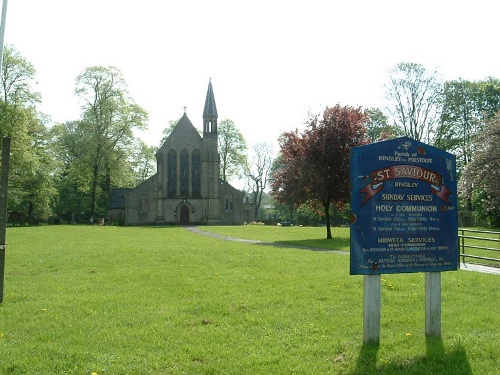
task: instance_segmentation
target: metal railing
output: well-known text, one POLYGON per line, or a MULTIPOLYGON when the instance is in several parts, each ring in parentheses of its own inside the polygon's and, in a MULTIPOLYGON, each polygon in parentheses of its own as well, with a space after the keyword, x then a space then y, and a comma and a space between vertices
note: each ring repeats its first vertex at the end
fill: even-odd
POLYGON ((472 260, 473 263, 478 263, 496 267, 500 266, 500 232, 483 230, 476 230, 463 228, 459 228, 458 235, 460 251, 460 255, 462 262, 465 262, 467 258, 472 260), (486 233, 487 237, 479 236, 486 233))

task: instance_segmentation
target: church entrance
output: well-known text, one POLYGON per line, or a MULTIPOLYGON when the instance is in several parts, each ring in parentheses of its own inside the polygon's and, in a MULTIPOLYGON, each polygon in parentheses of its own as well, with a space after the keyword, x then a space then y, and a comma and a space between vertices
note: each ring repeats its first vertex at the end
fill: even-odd
POLYGON ((188 206, 184 205, 183 205, 180 210, 180 224, 184 225, 188 225, 189 223, 189 210, 188 206))

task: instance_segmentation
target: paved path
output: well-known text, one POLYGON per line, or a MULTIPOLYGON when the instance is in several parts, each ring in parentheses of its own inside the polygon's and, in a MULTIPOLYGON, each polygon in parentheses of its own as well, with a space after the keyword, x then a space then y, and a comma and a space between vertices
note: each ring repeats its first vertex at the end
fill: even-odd
POLYGON ((495 267, 469 263, 462 263, 464 262, 460 263, 460 269, 462 270, 473 271, 492 274, 500 275, 500 267, 495 267))
MULTIPOLYGON (((252 244, 265 245, 288 248, 294 248, 298 249, 316 251, 332 253, 344 255, 349 255, 349 252, 311 247, 302 246, 298 246, 276 243, 266 242, 255 240, 244 239, 221 235, 207 232, 202 230, 197 227, 193 226, 187 226, 184 228, 194 233, 211 237, 229 241, 233 241, 243 243, 248 243, 252 244)), ((493 267, 476 264, 469 263, 465 263, 461 262, 459 268, 462 270, 479 272, 500 275, 500 267, 493 267)))

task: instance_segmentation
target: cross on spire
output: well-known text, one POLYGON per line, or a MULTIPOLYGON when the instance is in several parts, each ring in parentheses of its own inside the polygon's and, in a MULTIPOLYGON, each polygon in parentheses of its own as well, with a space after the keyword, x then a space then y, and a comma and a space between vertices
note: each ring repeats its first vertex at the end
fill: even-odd
POLYGON ((186 106, 182 107, 184 108, 184 114, 186 114, 186 111, 187 107, 186 106))

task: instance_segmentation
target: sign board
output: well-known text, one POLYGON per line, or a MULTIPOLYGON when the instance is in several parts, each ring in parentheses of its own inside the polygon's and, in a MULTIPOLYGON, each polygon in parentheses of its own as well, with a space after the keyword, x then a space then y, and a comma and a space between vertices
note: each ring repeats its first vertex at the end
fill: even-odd
POLYGON ((424 272, 434 272, 454 270, 458 269, 458 238, 456 165, 455 156, 444 151, 407 137, 404 137, 353 148, 350 156, 351 234, 350 274, 371 275, 389 273, 424 272))

